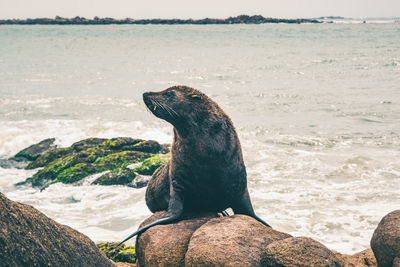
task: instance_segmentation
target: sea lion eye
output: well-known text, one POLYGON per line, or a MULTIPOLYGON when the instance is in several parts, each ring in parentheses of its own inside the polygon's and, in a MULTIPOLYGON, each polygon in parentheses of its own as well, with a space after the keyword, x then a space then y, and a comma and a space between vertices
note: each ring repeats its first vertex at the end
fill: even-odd
POLYGON ((165 96, 170 97, 174 96, 174 92, 172 91, 167 91, 165 94, 165 96))

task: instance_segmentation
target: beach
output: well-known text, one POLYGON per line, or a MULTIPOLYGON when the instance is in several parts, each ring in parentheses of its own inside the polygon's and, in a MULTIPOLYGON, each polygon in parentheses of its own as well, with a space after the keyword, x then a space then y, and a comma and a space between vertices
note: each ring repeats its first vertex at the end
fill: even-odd
MULTIPOLYGON (((290 24, 234 25, 108 25, 97 26, 65 25, 34 26, 0 25, 0 159, 7 159, 25 147, 53 136, 59 146, 66 146, 88 137, 112 138, 122 136, 155 140, 163 144, 172 142, 172 126, 150 114, 143 103, 142 94, 147 91, 159 91, 180 83, 200 90, 216 101, 232 119, 240 138, 248 176, 248 186, 256 212, 276 229, 297 236, 309 236, 342 253, 354 253, 367 248, 373 232, 382 217, 400 206, 400 97, 399 93, 400 61, 400 24, 392 20, 380 20, 374 23, 290 24)), ((70 226, 87 235, 94 241, 119 241, 134 231, 151 212, 147 209, 144 198, 145 188, 138 189, 121 186, 74 185, 54 184, 42 191, 28 186, 16 188, 12 185, 33 175, 36 171, 0 167, 0 191, 13 200, 32 205, 56 221, 70 226)))

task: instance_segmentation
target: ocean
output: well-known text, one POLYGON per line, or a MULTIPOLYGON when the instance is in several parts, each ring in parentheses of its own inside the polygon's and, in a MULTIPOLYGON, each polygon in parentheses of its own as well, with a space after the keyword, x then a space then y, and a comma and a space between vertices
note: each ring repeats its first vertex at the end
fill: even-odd
MULTIPOLYGON (((368 248, 372 233, 383 216, 400 207, 400 25, 396 20, 380 20, 372 23, 355 23, 351 21, 328 24, 199 25, 181 25, 29 26, 0 26, 0 159, 9 158, 25 147, 49 137, 55 137, 59 146, 67 146, 84 138, 125 136, 156 140, 162 143, 172 143, 172 127, 147 111, 142 99, 142 92, 162 90, 174 85, 188 85, 204 92, 217 102, 232 119, 240 138, 248 175, 248 185, 256 213, 276 229, 297 236, 311 237, 342 253, 354 253, 368 248)), ((145 218, 151 215, 144 202, 145 188, 137 189, 120 186, 94 186, 84 182, 77 185, 54 184, 42 192, 32 187, 15 188, 14 184, 31 176, 35 171, 0 167, 0 191, 13 200, 32 205, 57 221, 77 229, 96 241, 120 241, 134 231, 145 218)))

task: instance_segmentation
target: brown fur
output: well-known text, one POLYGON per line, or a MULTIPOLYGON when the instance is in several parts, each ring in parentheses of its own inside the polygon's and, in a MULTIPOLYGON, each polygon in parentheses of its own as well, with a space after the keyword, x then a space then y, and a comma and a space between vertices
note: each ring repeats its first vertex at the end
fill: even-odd
POLYGON ((199 91, 185 86, 174 86, 163 91, 157 92, 143 93, 143 99, 146 105, 154 115, 172 124, 174 128, 174 138, 171 149, 171 158, 169 162, 157 169, 149 183, 146 193, 146 203, 151 211, 167 210, 164 218, 142 228, 133 234, 129 238, 144 231, 154 225, 168 223, 179 220, 184 211, 198 211, 221 212, 230 207, 235 213, 248 215, 268 226, 270 226, 254 214, 247 188, 246 172, 239 140, 234 127, 230 119, 225 113, 215 102, 199 91))

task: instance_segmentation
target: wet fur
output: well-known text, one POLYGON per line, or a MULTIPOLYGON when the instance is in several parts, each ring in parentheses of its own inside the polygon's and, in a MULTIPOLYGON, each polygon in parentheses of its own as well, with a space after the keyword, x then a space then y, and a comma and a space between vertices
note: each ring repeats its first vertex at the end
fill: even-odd
POLYGON ((157 169, 149 183, 146 193, 146 203, 152 212, 167 210, 163 218, 140 229, 127 238, 123 242, 155 225, 169 223, 179 220, 184 211, 196 211, 221 212, 230 207, 235 213, 248 215, 258 220, 267 226, 268 224, 255 215, 247 189, 247 183, 246 172, 239 140, 231 120, 215 102, 199 91, 185 86, 175 86, 160 92, 145 93, 143 97, 145 104, 154 115, 171 123, 174 127, 174 138, 171 149, 171 158, 169 162, 157 169))

